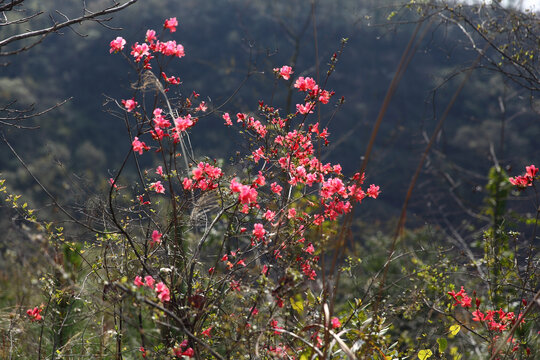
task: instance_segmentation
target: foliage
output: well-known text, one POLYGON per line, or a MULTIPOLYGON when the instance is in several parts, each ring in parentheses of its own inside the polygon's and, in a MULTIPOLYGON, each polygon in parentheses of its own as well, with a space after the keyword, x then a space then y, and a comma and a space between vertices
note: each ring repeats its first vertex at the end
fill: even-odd
MULTIPOLYGON (((48 174, 61 191, 68 183, 57 173, 35 175, 40 170, 27 165, 11 145, 12 140, 3 136, 4 142, 40 187, 75 225, 43 221, 15 191, 5 186, 18 178, 11 175, 0 183, 5 212, 13 219, 10 230, 26 240, 20 248, 1 251, 9 266, 1 269, 1 283, 13 288, 1 294, 1 357, 92 358, 305 359, 417 359, 536 358, 539 354, 537 322, 539 260, 536 243, 539 216, 538 169, 531 164, 523 174, 510 178, 492 153, 494 165, 486 176, 480 212, 471 206, 467 210, 477 221, 469 222, 441 210, 441 222, 392 232, 395 220, 389 215, 380 224, 351 217, 359 204, 379 197, 380 186, 365 184, 364 167, 349 177, 340 164, 322 160, 334 150, 328 123, 344 108, 345 99, 331 89, 331 79, 338 75, 347 39, 328 55, 326 77, 302 71, 297 63, 260 64, 271 77, 274 90, 259 97, 258 105, 238 111, 228 100, 219 105, 197 92, 177 66, 189 58, 191 50, 175 41, 184 35, 183 24, 170 17, 156 31, 148 29, 142 38, 111 37, 108 41, 110 57, 123 58, 131 77, 119 91, 120 97, 107 96, 106 111, 125 127, 125 141, 109 145, 123 150, 120 164, 106 175, 90 171, 93 162, 104 162, 105 154, 89 141, 82 143, 78 157, 88 159, 81 167, 92 179, 109 178, 102 195, 94 195, 82 210, 85 217, 74 216, 37 180, 48 174), (235 155, 198 154, 208 146, 194 147, 211 129, 220 127, 235 144, 235 155), (525 197, 530 209, 515 203, 525 197), (463 227, 456 229, 454 222, 462 221, 463 227), (36 269, 28 280, 29 269, 36 269)), ((457 11, 436 3, 412 2, 403 9, 418 11, 427 18, 457 11)), ((513 80, 517 70, 534 65, 534 56, 524 63, 517 58, 495 69, 513 80)), ((70 151, 59 146, 52 155, 70 157, 70 151)), ((446 180, 452 166, 450 160, 441 166, 446 180)), ((398 8, 386 17, 392 21, 403 15, 398 8)), ((460 13, 459 21, 470 21, 471 15, 460 13)), ((519 86, 531 87, 532 76, 519 86)))

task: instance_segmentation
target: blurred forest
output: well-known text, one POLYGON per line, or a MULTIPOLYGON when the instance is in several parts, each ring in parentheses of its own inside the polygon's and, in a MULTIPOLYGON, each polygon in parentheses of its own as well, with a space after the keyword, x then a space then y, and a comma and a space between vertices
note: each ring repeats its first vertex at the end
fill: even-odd
MULTIPOLYGON (((171 72, 181 76, 180 97, 187 97, 195 90, 209 106, 190 136, 195 154, 221 160, 233 167, 237 156, 233 130, 223 126, 222 112, 250 112, 260 100, 288 113, 295 110, 289 89, 276 81, 272 68, 293 65, 294 77, 309 76, 324 84, 331 56, 340 50, 343 38, 347 40, 334 72, 324 87, 335 92, 334 104, 315 111, 331 134, 331 145, 322 149, 322 160, 342 164, 345 175, 351 175, 360 168, 378 115, 403 53, 422 20, 422 27, 411 58, 386 111, 367 166, 368 181, 382 187, 379 201, 366 203, 356 215, 354 240, 366 248, 384 252, 405 199, 409 183, 440 119, 445 120, 425 161, 408 206, 407 229, 425 244, 481 250, 481 231, 493 225, 489 200, 497 197, 499 189, 493 190, 491 168, 515 174, 540 159, 540 62, 537 51, 540 47, 538 17, 524 8, 518 17, 512 8, 494 10, 473 8, 463 4, 420 1, 403 4, 390 0, 328 0, 312 1, 196 0, 143 0, 118 13, 105 26, 89 21, 48 36, 35 48, 0 59, 0 106, 16 101, 14 107, 21 110, 34 107, 36 112, 67 101, 56 109, 12 126, 0 125, 0 131, 28 167, 27 171, 5 142, 0 142, 0 178, 5 179, 10 192, 17 193, 37 211, 38 217, 69 229, 67 239, 88 239, 94 236, 65 217, 31 174, 39 180, 57 202, 79 220, 92 225, 93 218, 102 216, 103 200, 110 188, 109 182, 133 148, 113 100, 130 99, 137 90, 131 87, 137 75, 125 58, 109 54, 109 42, 120 35, 130 44, 142 40, 147 29, 162 30, 164 18, 176 17, 180 23, 173 37, 185 47, 186 57, 168 64, 171 72), (530 20, 526 39, 518 45, 507 38, 520 33, 522 28, 494 30, 495 18, 530 20), (486 36, 464 29, 461 14, 466 20, 486 27, 486 36), (471 66, 475 68, 446 115, 445 111, 471 66), (511 48, 517 58, 506 59, 496 51, 511 48), (508 61, 526 70, 515 72, 504 65, 508 61), (487 37, 496 46, 484 48, 487 37), (488 55, 476 62, 480 52, 488 55), (343 95, 344 105, 335 104, 343 95), (498 31, 502 38, 489 36, 498 31)), ((25 252, 11 248, 16 240, 23 246, 28 236, 23 219, 9 204, 0 208, 0 285, 8 284, 10 275, 6 268, 13 262, 25 263, 25 252)), ((30 8, 52 14, 56 9, 71 17, 81 11, 81 1, 32 1, 30 8)), ((26 23, 7 28, 1 37, 28 31, 26 23)), ((16 294, 0 291, 0 304, 10 303, 16 294)), ((367 265, 375 272, 383 266, 383 255, 367 265)), ((151 167, 153 154, 141 159, 143 167, 151 167)), ((109 1, 91 1, 87 6, 99 8, 109 1)), ((135 176, 135 165, 130 163, 126 168, 128 176, 135 176)), ((509 206, 519 210, 525 201, 517 200, 509 206)), ((46 16, 36 20, 46 26, 49 20, 46 16)), ((537 214, 524 214, 529 220, 537 214)))

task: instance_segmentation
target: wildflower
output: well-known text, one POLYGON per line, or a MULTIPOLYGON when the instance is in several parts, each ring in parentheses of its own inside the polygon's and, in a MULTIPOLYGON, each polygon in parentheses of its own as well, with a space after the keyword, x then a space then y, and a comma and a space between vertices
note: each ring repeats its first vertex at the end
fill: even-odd
POLYGON ((150 275, 146 276, 145 275, 144 281, 145 279, 145 283, 144 285, 152 289, 154 288, 155 281, 152 276, 148 276, 150 275))
POLYGON ((141 351, 141 356, 144 358, 146 358, 147 354, 147 352, 143 346, 142 345, 139 349, 140 353, 141 351))
POLYGON ((124 49, 125 43, 126 45, 126 40, 121 37, 117 37, 117 38, 111 41, 110 44, 110 53, 116 53, 124 49))
POLYGON ((138 152, 140 156, 141 154, 142 156, 143 151, 149 149, 144 142, 141 142, 138 137, 135 137, 132 143, 132 147, 134 152, 138 152))
POLYGON ((190 127, 194 125, 194 123, 192 119, 190 114, 186 115, 188 116, 182 117, 178 117, 178 118, 174 120, 176 131, 179 133, 186 130, 190 127))
POLYGON ((178 22, 175 16, 174 18, 170 18, 166 20, 165 19, 164 27, 165 29, 169 29, 171 33, 175 32, 176 30, 176 26, 178 26, 178 22))
POLYGON ((165 189, 163 185, 162 186, 161 181, 158 181, 150 184, 150 189, 152 189, 157 193, 163 194, 165 193, 165 189))
POLYGON ((130 54, 135 57, 135 62, 139 63, 141 59, 146 56, 146 57, 150 56, 150 49, 148 45, 149 44, 144 43, 142 44, 136 43, 132 46, 132 50, 130 54))
POLYGON ((210 338, 211 337, 210 333, 213 327, 212 326, 206 329, 207 330, 202 331, 202 334, 210 338))
POLYGON ((145 42, 153 43, 156 39, 157 41, 156 32, 154 30, 149 29, 148 31, 147 29, 145 40, 147 41, 145 42))
POLYGON ((163 282, 159 282, 156 286, 155 290, 158 295, 158 297, 161 302, 166 302, 170 301, 170 292, 168 288, 163 282))
POLYGON ((294 87, 299 89, 299 91, 312 91, 316 85, 316 83, 314 79, 309 77, 305 78, 303 77, 299 77, 296 81, 294 85, 294 87))
POLYGON ((230 126, 234 125, 233 124, 230 117, 229 113, 224 113, 226 114, 222 114, 224 115, 222 116, 225 121, 225 125, 230 126))
POLYGON ((313 112, 312 110, 314 106, 312 103, 307 103, 304 105, 300 104, 296 104, 296 108, 299 113, 305 115, 313 112))
POLYGON ((290 76, 293 72, 291 67, 286 65, 279 68, 274 68, 273 71, 278 74, 278 76, 283 78, 285 80, 289 80, 290 76))
POLYGON ((333 329, 340 328, 341 326, 341 324, 338 318, 337 317, 333 317, 331 320, 331 324, 333 329))
POLYGON ((377 198, 381 191, 379 190, 379 186, 376 186, 373 184, 372 183, 367 191, 367 195, 375 199, 377 198))
POLYGON ((271 191, 279 195, 281 194, 281 192, 283 189, 280 185, 275 182, 271 184, 271 191))
POLYGON ((132 98, 133 99, 123 100, 121 101, 123 106, 125 107, 128 112, 131 112, 136 107, 138 103, 132 98))
POLYGON ((266 232, 263 226, 263 224, 257 223, 253 225, 255 226, 254 227, 253 234, 256 238, 260 240, 263 239, 264 236, 266 232))
POLYGON ((448 294, 452 296, 456 302, 452 305, 454 306, 460 305, 463 307, 471 307, 471 304, 472 300, 467 294, 465 291, 463 285, 458 293, 454 292, 456 291, 449 291, 448 294))
POLYGON ((155 230, 154 230, 152 234, 152 237, 151 246, 161 243, 161 239, 162 235, 159 231, 155 230))
POLYGON ((42 308, 36 307, 32 309, 28 309, 27 312, 26 312, 32 322, 38 321, 42 320, 42 316, 39 314, 42 312, 42 308))
POLYGON ((137 285, 135 286, 140 287, 144 285, 143 280, 142 282, 142 277, 140 276, 136 276, 134 280, 134 285, 137 285))

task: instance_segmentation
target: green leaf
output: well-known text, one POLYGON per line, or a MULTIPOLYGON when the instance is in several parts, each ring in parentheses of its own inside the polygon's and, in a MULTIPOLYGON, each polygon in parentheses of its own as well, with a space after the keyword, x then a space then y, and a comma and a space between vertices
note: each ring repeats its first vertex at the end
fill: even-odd
POLYGON ((431 350, 427 349, 425 350, 420 350, 418 354, 418 358, 421 360, 425 360, 432 356, 433 354, 431 350))
POLYGON ((441 338, 437 339, 439 353, 442 354, 446 350, 447 346, 447 339, 445 338, 441 338))

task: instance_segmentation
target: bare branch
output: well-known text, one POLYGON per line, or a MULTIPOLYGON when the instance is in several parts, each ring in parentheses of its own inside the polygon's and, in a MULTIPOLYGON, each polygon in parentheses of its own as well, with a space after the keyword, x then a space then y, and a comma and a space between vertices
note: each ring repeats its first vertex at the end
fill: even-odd
POLYGON ((71 26, 71 25, 90 20, 101 21, 107 21, 107 19, 99 19, 99 17, 122 10, 137 2, 139 0, 131 0, 123 4, 117 4, 98 12, 86 14, 76 18, 62 22, 55 22, 52 26, 29 32, 15 35, 0 41, 0 48, 14 42, 29 38, 41 36, 46 36, 53 32, 55 32, 62 28, 71 26))

